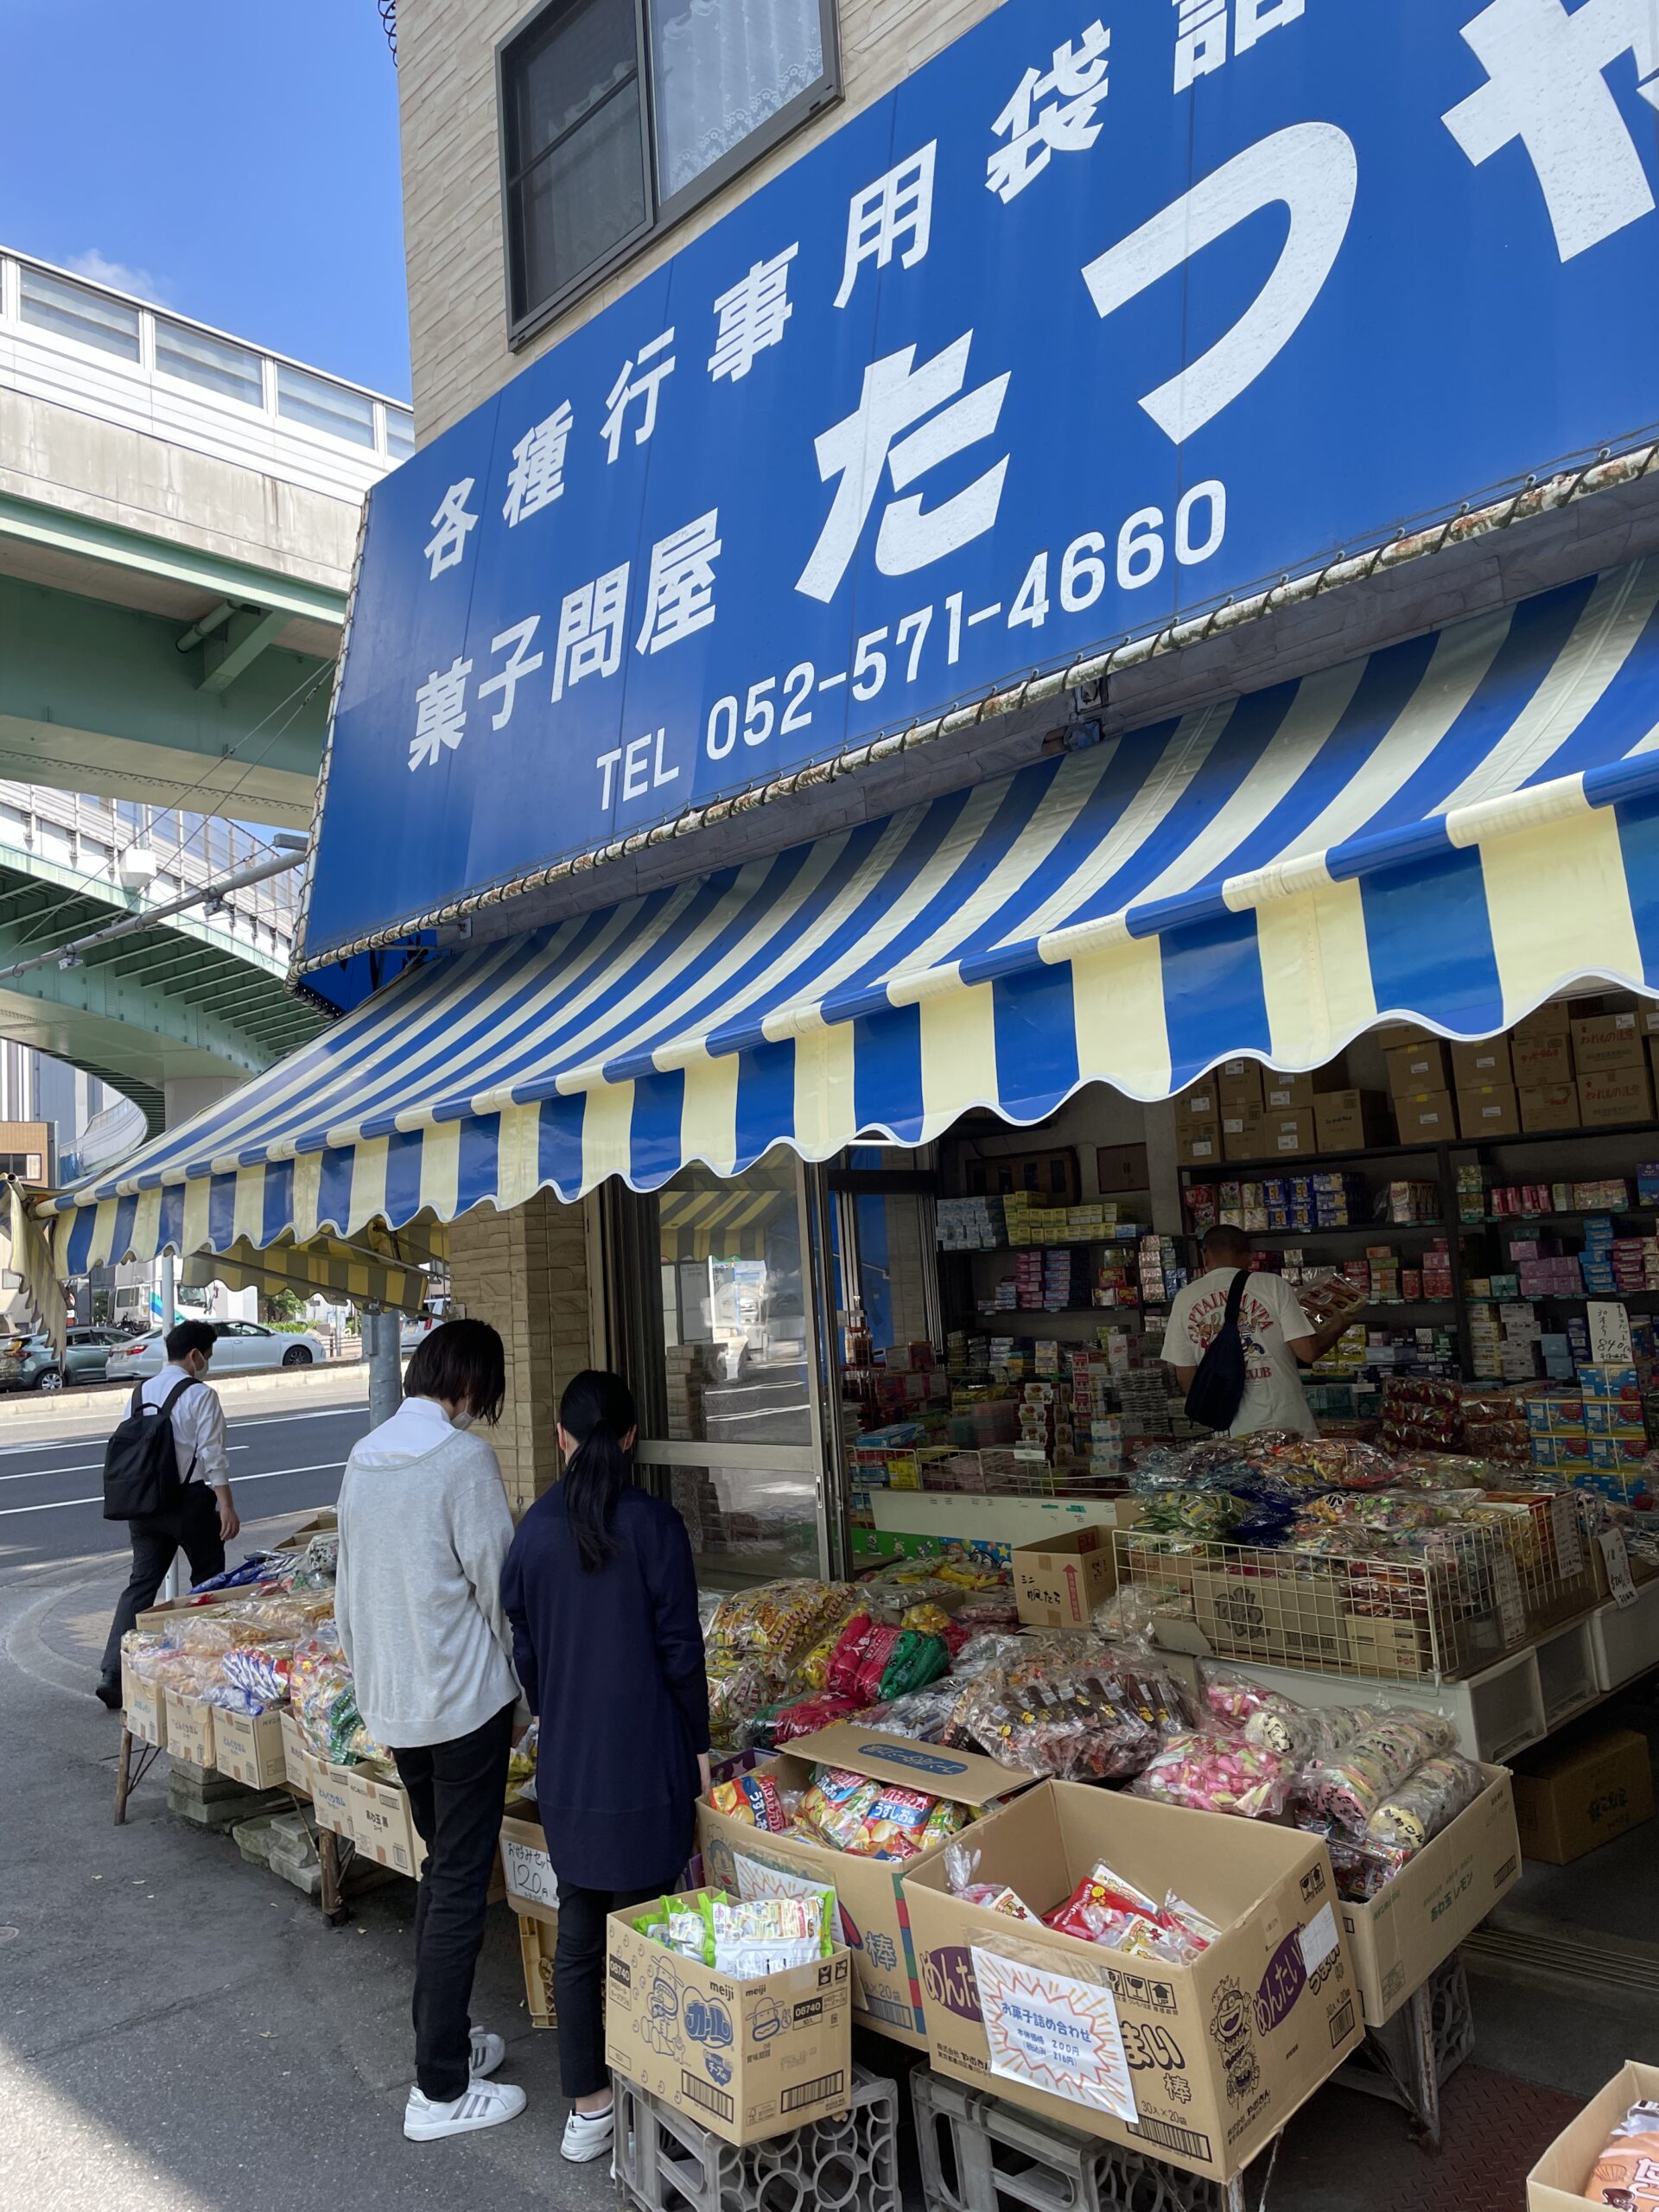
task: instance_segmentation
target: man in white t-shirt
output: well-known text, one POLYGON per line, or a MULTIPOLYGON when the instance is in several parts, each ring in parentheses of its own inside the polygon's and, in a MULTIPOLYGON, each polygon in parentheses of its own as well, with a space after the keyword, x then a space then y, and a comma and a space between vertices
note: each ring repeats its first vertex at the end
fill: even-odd
MULTIPOLYGON (((1346 1315, 1316 1331, 1302 1310, 1293 1288, 1276 1273, 1251 1273, 1241 1302, 1238 1324, 1246 1360, 1246 1389, 1230 1433, 1238 1436, 1271 1428, 1313 1434, 1317 1427, 1304 1395, 1298 1364, 1312 1364, 1332 1344, 1354 1317, 1346 1315)), ((1189 1389, 1205 1352, 1220 1329, 1236 1274, 1250 1265, 1251 1248, 1248 1235, 1233 1226, 1217 1226, 1201 1240, 1206 1272, 1176 1294, 1172 1303, 1162 1354, 1185 1390, 1189 1389)))

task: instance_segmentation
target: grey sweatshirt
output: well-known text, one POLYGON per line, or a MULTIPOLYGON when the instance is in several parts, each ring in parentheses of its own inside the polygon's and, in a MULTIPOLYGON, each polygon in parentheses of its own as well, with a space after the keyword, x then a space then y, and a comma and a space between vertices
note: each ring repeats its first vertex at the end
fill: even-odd
POLYGON ((372 1736, 389 1748, 409 1748, 451 1742, 479 1727, 519 1694, 511 1661, 512 1640, 500 1599, 501 1572, 514 1530, 495 1453, 482 1436, 454 1427, 435 1401, 410 1398, 391 1419, 360 1441, 349 1456, 339 1497, 340 1551, 335 1607, 342 1649, 354 1673, 359 1712, 372 1736))

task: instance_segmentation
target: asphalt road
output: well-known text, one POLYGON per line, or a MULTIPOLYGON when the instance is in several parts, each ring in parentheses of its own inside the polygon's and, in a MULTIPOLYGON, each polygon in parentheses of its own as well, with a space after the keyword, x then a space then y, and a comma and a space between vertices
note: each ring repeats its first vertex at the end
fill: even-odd
MULTIPOLYGON (((5 1407, 0 1407, 0 1586, 52 1562, 125 1552, 129 1544, 125 1527, 101 1518, 101 1475, 104 1437, 119 1417, 125 1399, 112 1392, 105 1396, 108 1421, 90 1432, 79 1403, 56 1436, 10 1440, 5 1407)), ((226 1406, 233 1496, 244 1524, 334 1502, 346 1455, 369 1426, 366 1404, 318 1405, 309 1395, 291 1411, 281 1404, 282 1383, 242 1410, 239 1404, 226 1406)), ((232 1561, 243 1554, 239 1541, 229 1548, 232 1561)))

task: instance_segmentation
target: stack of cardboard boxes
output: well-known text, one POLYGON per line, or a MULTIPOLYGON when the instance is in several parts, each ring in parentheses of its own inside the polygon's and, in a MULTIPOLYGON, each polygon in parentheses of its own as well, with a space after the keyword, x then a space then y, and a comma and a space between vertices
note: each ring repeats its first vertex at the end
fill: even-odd
POLYGON ((1653 1065, 1659 1042, 1659 1014, 1630 1007, 1579 1016, 1564 1002, 1550 1002, 1517 1022, 1510 1034, 1473 1044, 1449 1043, 1405 1027, 1381 1032, 1402 1142, 1490 1140, 1640 1122, 1653 1114, 1653 1065))
POLYGON ((1342 1086, 1343 1069, 1336 1064, 1310 1074, 1281 1074, 1250 1058, 1232 1058, 1180 1093, 1177 1100, 1179 1156, 1184 1166, 1212 1167, 1219 1161, 1253 1161, 1309 1155, 1320 1151, 1354 1150, 1392 1138, 1387 1102, 1381 1094, 1342 1086))

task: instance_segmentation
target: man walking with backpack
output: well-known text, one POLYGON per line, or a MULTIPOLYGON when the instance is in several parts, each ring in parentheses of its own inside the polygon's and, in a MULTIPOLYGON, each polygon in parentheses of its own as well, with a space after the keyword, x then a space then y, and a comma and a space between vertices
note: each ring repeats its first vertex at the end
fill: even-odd
POLYGON ((209 1323, 190 1320, 176 1325, 165 1337, 166 1365, 135 1389, 127 1415, 112 1436, 106 1458, 105 1517, 130 1521, 133 1560, 131 1575, 117 1606, 95 1694, 111 1711, 121 1707, 120 1654, 123 1637, 155 1599, 178 1550, 185 1552, 193 1585, 224 1572, 225 1545, 239 1533, 239 1520, 232 1503, 222 1404, 205 1380, 218 1337, 209 1323))
POLYGON ((1238 1436, 1274 1428, 1313 1435, 1317 1426, 1304 1394, 1298 1365, 1311 1365, 1334 1343, 1354 1317, 1348 1313, 1316 1331, 1284 1278, 1269 1271, 1249 1273, 1252 1246, 1245 1231, 1224 1224, 1209 1230, 1200 1244, 1206 1271, 1174 1296, 1164 1337, 1163 1356, 1189 1397, 1192 1417, 1238 1436), (1229 1319, 1236 1322, 1236 1339, 1224 1334, 1229 1319))

